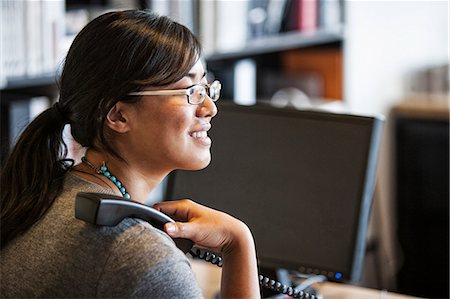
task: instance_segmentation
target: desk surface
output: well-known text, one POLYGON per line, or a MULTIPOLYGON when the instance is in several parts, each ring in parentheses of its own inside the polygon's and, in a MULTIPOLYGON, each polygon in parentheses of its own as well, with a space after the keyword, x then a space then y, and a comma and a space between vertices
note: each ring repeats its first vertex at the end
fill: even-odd
POLYGON ((421 98, 413 98, 405 100, 399 103, 392 109, 396 116, 419 118, 425 119, 444 120, 449 120, 450 107, 449 109, 450 94, 449 96, 443 96, 439 98, 428 99, 423 97, 421 98))
MULTIPOLYGON (((341 284, 329 282, 321 283, 315 286, 321 293, 324 299, 411 299, 415 297, 383 291, 355 286, 341 284)), ((200 260, 191 260, 192 267, 197 278, 199 284, 202 289, 205 299, 214 299, 220 288, 221 268, 200 260)))

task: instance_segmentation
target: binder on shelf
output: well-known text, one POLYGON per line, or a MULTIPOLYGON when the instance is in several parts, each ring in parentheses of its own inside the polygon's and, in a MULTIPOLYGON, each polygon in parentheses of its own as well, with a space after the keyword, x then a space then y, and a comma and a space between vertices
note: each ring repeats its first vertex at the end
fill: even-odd
POLYGON ((1 21, 1 36, 2 40, 1 45, 2 56, 1 60, 2 66, 2 72, 0 80, 4 82, 8 76, 23 76, 25 73, 25 62, 24 60, 25 56, 24 49, 25 51, 23 36, 20 31, 23 29, 23 22, 24 18, 23 13, 24 2, 20 1, 6 0, 8 1, 1 1, 1 12, 2 16, 1 21))
POLYGON ((5 22, 6 15, 5 10, 6 12, 6 1, 1 1, 3 2, 0 2, 0 38, 1 43, 0 44, 0 88, 2 88, 6 85, 5 66, 5 51, 6 45, 5 47, 6 41, 6 32, 4 31, 6 20, 5 22))
POLYGON ((216 20, 217 24, 216 31, 216 51, 222 52, 231 51, 244 48, 247 40, 247 1, 233 1, 221 0, 216 2, 216 20))
POLYGON ((163 0, 152 0, 150 4, 151 9, 161 15, 168 16, 187 27, 195 33, 196 31, 196 20, 197 18, 195 10, 195 2, 192 0, 173 0, 169 1, 163 0))
POLYGON ((22 80, 30 77, 34 78, 54 72, 66 53, 61 51, 60 44, 64 37, 65 0, 24 0, 20 1, 12 0, 4 0, 0 2, 1 25, 0 32, 0 49, 1 53, 0 58, 0 88, 8 87, 8 80, 22 80))
POLYGON ((25 41, 22 37, 21 33, 24 29, 24 16, 22 12, 24 4, 22 1, 14 1, 13 5, 15 7, 13 12, 14 16, 13 27, 14 34, 11 38, 14 40, 13 45, 12 54, 14 57, 12 68, 12 73, 16 76, 22 76, 26 73, 25 54, 25 41))
POLYGON ((281 32, 297 31, 306 32, 310 32, 319 28, 334 31, 340 30, 343 23, 343 0, 285 0, 284 7, 284 12, 281 23, 281 32))
POLYGON ((65 8, 64 1, 60 0, 54 1, 42 1, 42 14, 41 18, 42 34, 42 46, 43 60, 42 64, 43 68, 43 72, 47 73, 54 72, 59 64, 61 63, 64 54, 60 48, 60 43, 63 39, 65 34, 64 30, 65 26, 64 22, 65 8))
POLYGON ((267 34, 266 28, 266 24, 268 19, 268 0, 249 0, 248 5, 247 22, 248 30, 247 39, 255 39, 263 36, 267 34))
POLYGON ((35 76, 41 74, 43 71, 42 34, 42 29, 41 22, 42 12, 41 1, 25 1, 25 18, 26 56, 26 72, 28 76, 35 76))
POLYGON ((286 13, 286 8, 288 0, 269 0, 267 7, 267 19, 265 25, 265 30, 269 36, 270 35, 281 33, 282 26, 282 21, 286 13))
POLYGON ((317 29, 318 5, 318 0, 299 0, 298 9, 299 9, 298 16, 298 30, 302 32, 309 32, 313 31, 317 29))
MULTIPOLYGON (((192 0, 182 0, 178 2, 178 21, 187 27, 193 32, 196 34, 198 30, 197 29, 196 23, 197 16, 195 12, 194 5, 194 1, 192 0)), ((170 2, 174 2, 176 1, 172 1, 170 2)))
POLYGON ((299 8, 299 0, 286 0, 285 12, 284 17, 281 22, 281 32, 298 31, 299 8))
POLYGON ((14 145, 25 127, 39 114, 50 107, 50 100, 46 97, 33 97, 31 98, 26 98, 18 100, 11 102, 9 112, 9 143, 11 146, 14 145))
POLYGON ((150 8, 154 11, 161 15, 165 15, 169 17, 170 13, 169 1, 161 0, 152 0, 151 3, 150 8))
POLYGON ((318 16, 319 16, 318 21, 318 26, 323 29, 332 30, 340 30, 344 21, 343 10, 343 5, 344 5, 342 0, 319 0, 318 5, 318 11, 319 9, 318 16))
POLYGON ((199 38, 202 43, 203 48, 205 55, 209 55, 215 52, 216 48, 216 18, 217 20, 216 11, 216 1, 201 1, 198 3, 199 15, 199 38))

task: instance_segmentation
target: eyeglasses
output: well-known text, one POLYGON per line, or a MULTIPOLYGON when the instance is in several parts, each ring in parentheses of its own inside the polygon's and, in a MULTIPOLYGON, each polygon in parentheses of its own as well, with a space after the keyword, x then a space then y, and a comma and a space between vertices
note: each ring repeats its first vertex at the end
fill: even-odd
POLYGON ((220 98, 221 83, 217 80, 209 84, 196 84, 189 87, 185 89, 169 90, 157 90, 134 92, 127 94, 134 96, 145 95, 186 95, 188 103, 195 105, 199 105, 203 103, 205 99, 206 93, 210 97, 212 101, 216 101, 220 98))

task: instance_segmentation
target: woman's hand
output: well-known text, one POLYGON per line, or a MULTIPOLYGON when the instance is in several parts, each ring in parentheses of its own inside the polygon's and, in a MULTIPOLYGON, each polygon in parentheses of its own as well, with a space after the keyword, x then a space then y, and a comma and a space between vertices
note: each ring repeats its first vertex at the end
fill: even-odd
POLYGON ((172 223, 166 223, 164 229, 173 238, 184 238, 192 240, 197 247, 202 247, 218 253, 226 254, 231 252, 235 246, 243 242, 249 242, 253 243, 253 239, 247 226, 242 222, 225 213, 201 205, 189 200, 178 200, 158 203, 154 205, 154 208, 166 214, 178 222, 172 223))
POLYGON ((197 246, 206 248, 222 255, 223 259, 221 290, 221 298, 260 298, 255 247, 253 238, 249 229, 244 223, 222 212, 214 210, 196 203, 190 200, 162 202, 153 206, 155 208, 168 215, 178 222, 165 224, 165 230, 172 238, 184 238, 191 239, 197 246))

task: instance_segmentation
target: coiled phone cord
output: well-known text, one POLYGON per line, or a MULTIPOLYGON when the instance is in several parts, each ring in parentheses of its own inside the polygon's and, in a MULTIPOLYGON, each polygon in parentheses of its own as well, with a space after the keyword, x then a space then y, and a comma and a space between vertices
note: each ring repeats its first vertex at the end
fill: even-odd
MULTIPOLYGON (((289 286, 289 287, 281 283, 269 278, 259 274, 259 281, 260 285, 271 290, 290 296, 294 298, 307 299, 317 299, 317 296, 300 290, 296 290, 295 288, 289 286)), ((195 257, 202 259, 220 267, 223 265, 223 261, 221 257, 215 254, 196 248, 192 248, 190 251, 190 254, 195 257)))

